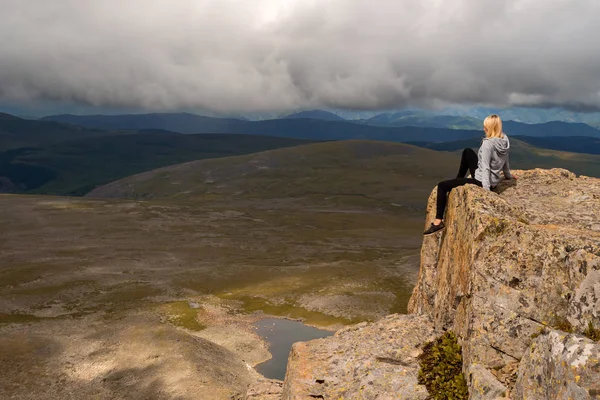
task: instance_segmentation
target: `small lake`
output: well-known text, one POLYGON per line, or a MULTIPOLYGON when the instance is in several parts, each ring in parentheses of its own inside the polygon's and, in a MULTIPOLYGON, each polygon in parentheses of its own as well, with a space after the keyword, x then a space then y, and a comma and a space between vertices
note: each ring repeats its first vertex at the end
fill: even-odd
POLYGON ((269 346, 269 351, 272 355, 271 359, 254 367, 259 373, 268 378, 282 380, 285 378, 288 356, 293 343, 301 341, 305 341, 332 336, 334 332, 319 329, 305 325, 302 322, 283 319, 267 318, 259 321, 254 324, 257 334, 267 342, 269 346))

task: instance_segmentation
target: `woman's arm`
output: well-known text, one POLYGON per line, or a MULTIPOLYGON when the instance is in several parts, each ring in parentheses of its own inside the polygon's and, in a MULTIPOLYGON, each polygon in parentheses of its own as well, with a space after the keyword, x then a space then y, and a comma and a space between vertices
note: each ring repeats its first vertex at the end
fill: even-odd
POLYGON ((481 183, 483 188, 489 191, 490 190, 490 162, 491 164, 492 153, 494 150, 492 145, 490 145, 488 140, 484 140, 482 144, 481 159, 479 165, 481 166, 482 174, 482 179, 481 183))
POLYGON ((504 178, 507 179, 513 179, 513 177, 510 170, 509 161, 509 156, 507 153, 506 161, 504 164, 503 168, 504 178))

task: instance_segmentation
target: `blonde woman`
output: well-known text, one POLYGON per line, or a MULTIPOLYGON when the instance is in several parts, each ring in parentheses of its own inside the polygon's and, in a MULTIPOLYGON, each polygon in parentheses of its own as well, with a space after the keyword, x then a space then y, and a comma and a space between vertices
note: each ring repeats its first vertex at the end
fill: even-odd
POLYGON ((500 172, 502 171, 505 179, 516 179, 510 172, 508 155, 510 147, 508 137, 502 132, 502 121, 498 115, 494 114, 487 117, 483 124, 485 135, 477 155, 472 149, 468 148, 463 151, 457 179, 443 181, 438 184, 436 219, 424 233, 424 235, 429 235, 444 229, 443 218, 449 192, 456 187, 468 184, 473 184, 482 187, 487 190, 493 189, 502 179, 500 172), (468 170, 472 178, 464 178, 468 170))

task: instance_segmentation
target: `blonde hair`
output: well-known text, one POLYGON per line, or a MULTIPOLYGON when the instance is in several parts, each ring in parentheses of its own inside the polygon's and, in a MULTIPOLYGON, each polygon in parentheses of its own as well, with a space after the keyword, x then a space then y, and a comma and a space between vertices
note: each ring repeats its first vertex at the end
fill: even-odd
POLYGON ((486 118, 483 123, 485 135, 488 138, 499 138, 503 137, 502 124, 500 117, 496 114, 492 114, 486 118))

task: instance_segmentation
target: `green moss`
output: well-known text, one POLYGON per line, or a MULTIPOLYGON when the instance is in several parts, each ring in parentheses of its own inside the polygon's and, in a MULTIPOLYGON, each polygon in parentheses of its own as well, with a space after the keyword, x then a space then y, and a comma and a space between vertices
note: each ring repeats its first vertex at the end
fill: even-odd
POLYGON ((195 331, 199 331, 207 328, 197 320, 198 309, 191 308, 187 301, 181 301, 167 304, 162 307, 162 312, 168 322, 176 326, 195 331))
POLYGON ((486 232, 491 235, 496 236, 502 234, 507 227, 507 221, 497 218, 492 218, 492 219, 490 223, 486 228, 486 232))
POLYGON ((420 361, 420 368, 418 376, 418 382, 426 387, 430 395, 430 398, 436 400, 463 400, 468 398, 468 391, 466 381, 462 373, 462 351, 454 332, 447 332, 437 339, 426 344, 423 349, 423 354, 419 357, 420 361))
POLYGON ((583 331, 583 335, 590 339, 594 341, 600 341, 600 329, 595 328, 591 321, 589 321, 587 328, 583 331))
POLYGON ((242 301, 244 310, 250 312, 261 311, 266 314, 297 319, 301 319, 306 323, 313 325, 325 327, 338 324, 347 325, 362 322, 362 320, 356 320, 332 316, 327 314, 315 311, 311 311, 289 302, 285 302, 280 304, 274 304, 265 299, 266 298, 245 296, 235 300, 242 301))
POLYGON ((540 336, 548 333, 548 331, 545 326, 543 326, 536 332, 530 335, 531 339, 535 339, 540 336))
POLYGON ((572 324, 564 317, 562 316, 557 316, 554 322, 553 327, 558 330, 569 333, 573 333, 574 331, 572 324))

